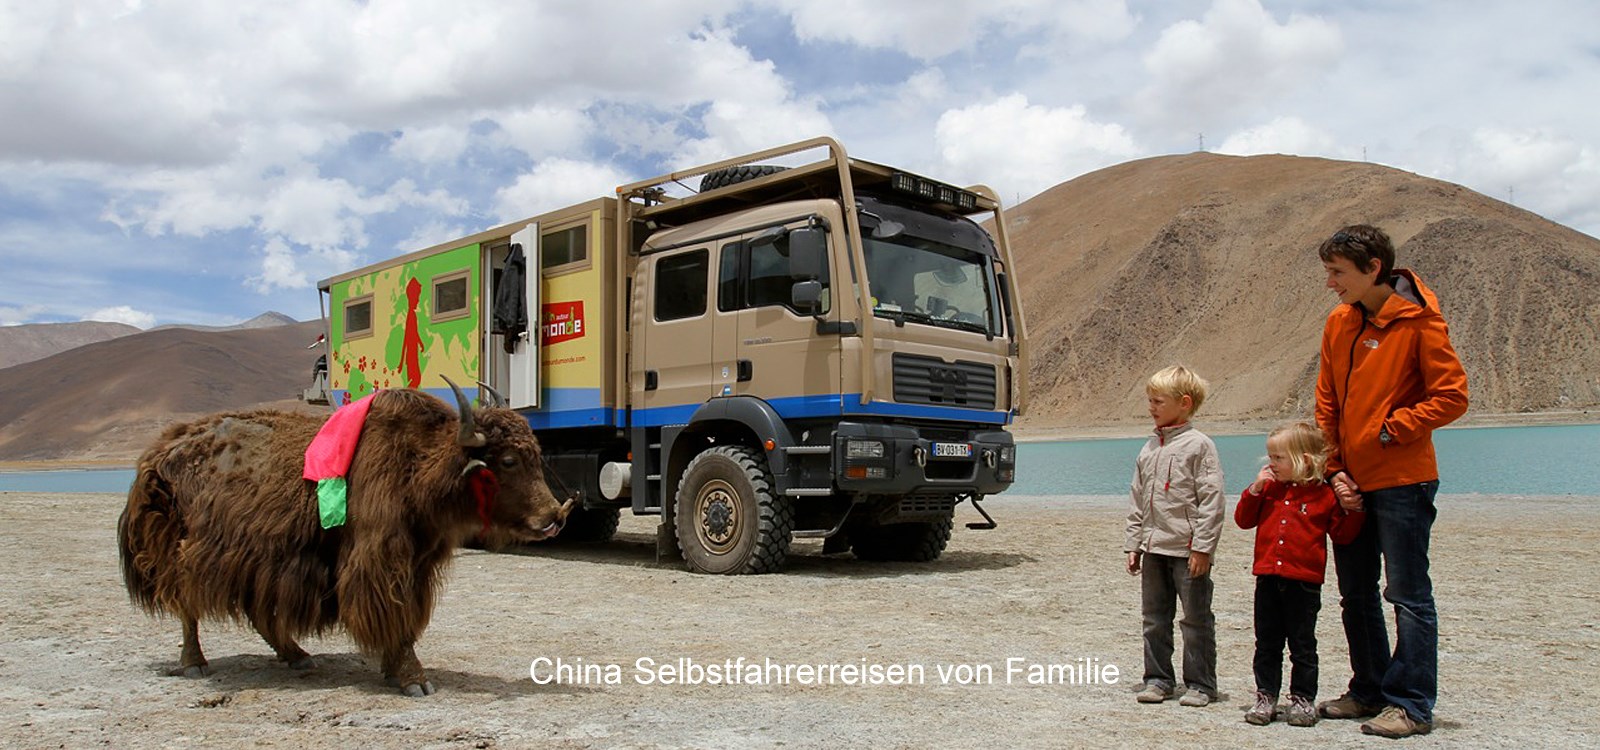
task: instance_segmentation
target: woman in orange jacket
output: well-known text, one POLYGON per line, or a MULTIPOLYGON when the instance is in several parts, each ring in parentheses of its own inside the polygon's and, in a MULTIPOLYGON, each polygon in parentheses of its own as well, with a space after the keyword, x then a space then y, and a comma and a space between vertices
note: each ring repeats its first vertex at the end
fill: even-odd
POLYGON ((1335 546, 1335 563, 1353 674, 1345 695, 1319 705, 1320 715, 1330 718, 1373 718, 1361 725, 1362 732, 1394 738, 1431 732, 1437 692, 1437 617, 1428 570, 1428 547, 1439 480, 1431 433, 1463 415, 1468 405, 1466 377, 1434 294, 1413 271, 1394 268, 1394 249, 1386 233, 1366 224, 1342 228, 1318 248, 1329 286, 1342 302, 1328 317, 1323 334, 1316 397, 1316 420, 1333 447, 1328 478, 1345 509, 1367 511, 1367 522, 1351 544, 1335 546), (1378 583, 1381 570, 1387 578, 1382 597, 1394 606, 1397 621, 1395 646, 1391 654, 1378 583))

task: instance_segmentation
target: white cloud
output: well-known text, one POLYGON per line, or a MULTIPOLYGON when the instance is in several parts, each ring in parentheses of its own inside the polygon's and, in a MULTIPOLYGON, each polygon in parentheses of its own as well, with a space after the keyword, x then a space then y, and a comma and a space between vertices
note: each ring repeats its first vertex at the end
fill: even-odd
MULTIPOLYGON (((1326 132, 1314 127, 1297 117, 1278 117, 1267 123, 1232 134, 1215 149, 1219 153, 1239 155, 1268 154, 1278 153, 1282 154, 1330 156, 1339 150, 1337 140, 1326 132)), ((1359 158, 1359 154, 1347 154, 1340 158, 1359 158)))
POLYGON ((1143 61, 1152 81, 1140 94, 1140 103, 1149 119, 1164 121, 1164 127, 1188 133, 1218 122, 1230 122, 1257 104, 1311 84, 1329 68, 1344 48, 1340 28, 1320 18, 1291 14, 1286 22, 1279 23, 1255 0, 1215 0, 1201 20, 1182 20, 1167 27, 1143 61))
POLYGON ((557 158, 547 160, 536 165, 532 171, 521 176, 512 185, 497 192, 494 199, 494 210, 497 224, 507 223, 599 197, 613 195, 616 187, 629 181, 629 177, 611 165, 557 158))
POLYGON ((136 310, 126 305, 117 306, 98 309, 83 316, 82 321, 112 322, 129 325, 142 329, 147 329, 155 324, 156 319, 153 314, 136 310))
POLYGON ((1136 22, 1123 0, 942 0, 932 12, 928 3, 918 0, 835 0, 823 3, 806 0, 780 0, 777 4, 789 14, 796 34, 802 41, 842 42, 871 48, 892 49, 925 61, 939 58, 974 47, 988 34, 1038 31, 1053 39, 1116 40, 1128 34, 1136 22))
POLYGON ((1130 134, 1118 124, 1093 122, 1082 106, 1059 108, 1031 105, 1023 94, 1012 94, 997 100, 947 112, 937 121, 936 138, 939 155, 951 179, 986 182, 1008 202, 1017 197, 1024 199, 1072 177, 1131 158, 1141 151, 1130 134))
POLYGON ((262 258, 260 266, 260 274, 249 278, 248 282, 258 293, 266 294, 276 289, 293 289, 309 287, 311 282, 307 274, 299 266, 296 255, 286 242, 274 236, 262 250, 262 258))
POLYGON ((12 305, 0 305, 0 326, 11 326, 31 323, 41 314, 48 310, 44 305, 33 304, 16 306, 12 305))
POLYGON ((402 158, 426 164, 455 162, 466 150, 469 143, 469 129, 464 126, 437 125, 411 128, 402 131, 401 135, 390 147, 391 152, 402 158))

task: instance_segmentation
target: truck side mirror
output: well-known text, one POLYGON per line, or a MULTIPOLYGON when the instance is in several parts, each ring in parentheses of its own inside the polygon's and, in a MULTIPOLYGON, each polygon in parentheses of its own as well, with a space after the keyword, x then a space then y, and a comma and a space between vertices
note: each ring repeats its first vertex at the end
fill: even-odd
POLYGON ((823 274, 826 255, 826 232, 818 227, 804 227, 792 230, 788 233, 789 253, 789 270, 791 278, 799 280, 820 278, 823 274))
POLYGON ((796 282, 791 289, 791 305, 802 314, 815 316, 822 306, 820 302, 823 286, 821 282, 814 279, 796 282))

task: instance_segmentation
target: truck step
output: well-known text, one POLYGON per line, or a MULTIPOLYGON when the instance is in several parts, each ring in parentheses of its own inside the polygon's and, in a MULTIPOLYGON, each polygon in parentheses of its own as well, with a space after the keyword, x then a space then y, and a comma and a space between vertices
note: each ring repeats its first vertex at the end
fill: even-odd
POLYGON ((831 496, 835 491, 831 488, 790 488, 785 491, 785 495, 795 497, 831 496))
POLYGON ((790 455, 824 455, 832 452, 832 445, 797 445, 795 446, 788 446, 783 450, 790 455))

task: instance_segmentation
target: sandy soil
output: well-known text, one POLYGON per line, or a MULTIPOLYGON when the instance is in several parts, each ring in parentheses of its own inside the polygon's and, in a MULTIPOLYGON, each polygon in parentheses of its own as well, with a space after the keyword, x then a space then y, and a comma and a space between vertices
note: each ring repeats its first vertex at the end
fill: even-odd
MULTIPOLYGON (((383 685, 376 666, 341 635, 306 642, 320 666, 306 674, 289 671, 249 629, 225 623, 203 626, 202 636, 216 673, 197 680, 161 676, 177 660, 177 624, 148 619, 126 601, 117 570, 114 529, 122 498, 109 494, 0 494, 0 639, 0 745, 11 747, 271 746, 644 748, 811 747, 1176 747, 1377 746, 1348 722, 1325 721, 1313 728, 1246 726, 1241 714, 1252 691, 1249 535, 1230 527, 1218 562, 1216 603, 1222 702, 1203 709, 1137 705, 1131 695, 1141 670, 1136 581, 1121 571, 1119 501, 1114 498, 997 498, 987 505, 1002 524, 988 533, 959 528, 944 558, 931 564, 871 564, 821 554, 817 542, 799 543, 788 574, 738 578, 696 577, 655 558, 652 520, 626 518, 618 540, 608 545, 520 554, 462 553, 419 653, 440 693, 410 700, 383 685), (741 657, 783 665, 922 666, 921 684, 643 685, 635 662, 718 664, 741 657), (1005 678, 1009 658, 1044 664, 1091 665, 1102 679, 1116 666, 1116 683, 1038 685, 1005 678), (529 662, 542 658, 617 670, 622 684, 535 684, 529 662), (989 684, 942 684, 939 668, 984 665, 994 670, 989 684)), ((1600 715, 1576 707, 1600 705, 1600 637, 1594 571, 1600 568, 1600 499, 1453 496, 1442 498, 1434 545, 1435 582, 1442 617, 1440 725, 1414 746, 1589 747, 1600 731, 1600 715)), ((1331 581, 1320 627, 1323 698, 1338 694, 1347 674, 1331 581)))

